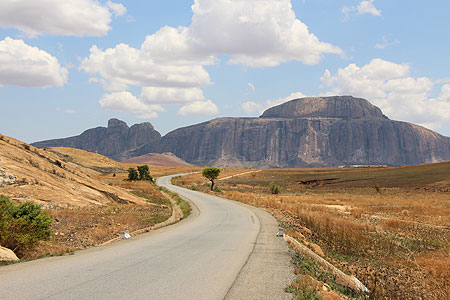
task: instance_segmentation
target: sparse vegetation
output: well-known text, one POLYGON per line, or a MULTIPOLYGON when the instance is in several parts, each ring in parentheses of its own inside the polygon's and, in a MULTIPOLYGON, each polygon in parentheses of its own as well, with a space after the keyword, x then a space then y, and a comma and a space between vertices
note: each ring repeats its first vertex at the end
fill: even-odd
POLYGON ((139 179, 139 176, 137 170, 134 168, 129 168, 128 171, 128 181, 135 181, 139 179))
POLYGON ((27 202, 16 205, 7 197, 0 195, 0 244, 14 251, 17 255, 22 256, 26 250, 29 250, 35 247, 40 240, 45 240, 49 238, 51 234, 50 226, 53 220, 46 212, 42 210, 40 206, 31 202, 27 202))
MULTIPOLYGON (((290 235, 317 245, 322 249, 327 260, 348 274, 352 274, 362 281, 370 291, 369 299, 446 299, 450 293, 450 197, 450 163, 442 163, 421 166, 377 169, 312 169, 266 170, 256 173, 234 177, 221 181, 221 188, 227 198, 264 208, 271 212, 290 235), (283 194, 273 194, 269 186, 271 182, 283 186, 283 194)), ((175 182, 205 192, 209 188, 200 175, 192 173, 175 182)), ((223 170, 230 176, 246 172, 242 170, 223 170)), ((332 288, 343 293, 339 288, 332 288)))
POLYGON ((203 169, 202 174, 204 177, 211 181, 211 186, 210 190, 212 191, 214 190, 215 180, 219 175, 221 171, 219 168, 209 167, 211 168, 207 168, 203 169))
POLYGON ((281 191, 281 187, 276 184, 272 181, 269 185, 269 189, 272 194, 279 194, 281 191))
POLYGON ((153 182, 153 179, 149 172, 149 168, 148 165, 137 166, 137 170, 134 168, 129 168, 128 171, 128 181, 136 181, 138 180, 145 181, 143 180, 153 182))

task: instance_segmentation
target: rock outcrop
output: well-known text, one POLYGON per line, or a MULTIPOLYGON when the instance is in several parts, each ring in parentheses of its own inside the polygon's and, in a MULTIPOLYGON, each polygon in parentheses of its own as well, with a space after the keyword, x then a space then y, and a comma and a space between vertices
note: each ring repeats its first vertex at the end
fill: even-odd
POLYGON ((0 261, 18 261, 19 259, 13 251, 7 248, 0 246, 0 261))
POLYGON ((0 167, 0 187, 4 187, 5 186, 14 184, 16 181, 16 177, 13 175, 9 173, 4 169, 0 167))
POLYGON ((296 99, 266 110, 260 118, 221 118, 172 131, 155 143, 146 144, 129 154, 135 156, 150 152, 170 152, 190 163, 201 165, 214 165, 224 167, 318 167, 363 164, 375 165, 379 164, 396 166, 401 165, 411 165, 450 160, 450 139, 423 127, 403 122, 393 121, 384 116, 380 109, 371 104, 367 100, 344 96, 340 97, 308 98, 296 99))
POLYGON ((136 148, 144 144, 160 139, 161 137, 160 133, 156 131, 151 123, 147 122, 131 126, 131 128, 123 121, 116 119, 110 119, 108 122, 108 127, 99 127, 87 130, 78 136, 60 139, 51 140, 33 143, 33 146, 42 148, 49 147, 70 147, 98 153, 120 161, 125 158, 123 154, 125 151, 136 148))
POLYGON ((410 123, 394 121, 386 117, 379 108, 371 104, 367 100, 348 96, 334 96, 296 99, 268 109, 258 118, 219 118, 206 122, 174 130, 161 138, 150 123, 135 125, 128 129, 125 123, 115 119, 111 120, 108 128, 97 128, 88 130, 78 137, 35 143, 38 147, 64 146, 99 152, 112 158, 120 160, 152 153, 170 152, 191 164, 202 165, 213 165, 223 167, 321 167, 347 165, 412 165, 450 160, 450 139, 430 130, 410 123), (135 126, 146 127, 148 130, 139 130, 142 134, 133 133, 135 126))

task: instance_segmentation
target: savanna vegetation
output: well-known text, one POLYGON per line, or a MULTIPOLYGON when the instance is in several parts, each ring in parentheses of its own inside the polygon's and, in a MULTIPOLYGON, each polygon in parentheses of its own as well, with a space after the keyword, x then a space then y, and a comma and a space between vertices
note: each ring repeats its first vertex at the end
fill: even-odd
MULTIPOLYGON (((330 262, 348 274, 353 274, 370 289, 369 299, 447 299, 450 294, 450 162, 420 166, 393 168, 258 170, 227 170, 227 175, 216 180, 225 197, 264 208, 273 214, 289 234, 324 256, 330 262)), ((180 185, 202 191, 208 191, 209 187, 200 174, 192 174, 175 180, 180 185)), ((300 259, 297 263, 300 282, 305 275, 316 277, 321 271, 304 273, 304 262, 300 259)), ((346 293, 348 297, 360 297, 346 293)), ((299 282, 295 287, 302 286, 299 282)))

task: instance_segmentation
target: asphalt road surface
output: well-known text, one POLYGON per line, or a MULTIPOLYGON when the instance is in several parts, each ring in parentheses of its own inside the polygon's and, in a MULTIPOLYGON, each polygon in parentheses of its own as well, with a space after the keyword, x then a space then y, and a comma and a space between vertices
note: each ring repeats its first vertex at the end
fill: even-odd
POLYGON ((259 218, 249 208, 215 197, 169 185, 169 177, 160 178, 159 183, 189 199, 195 204, 192 216, 175 225, 105 246, 78 251, 74 255, 48 258, 6 266, 0 268, 0 299, 121 299, 125 300, 138 299, 224 299, 253 250, 260 230, 259 218))

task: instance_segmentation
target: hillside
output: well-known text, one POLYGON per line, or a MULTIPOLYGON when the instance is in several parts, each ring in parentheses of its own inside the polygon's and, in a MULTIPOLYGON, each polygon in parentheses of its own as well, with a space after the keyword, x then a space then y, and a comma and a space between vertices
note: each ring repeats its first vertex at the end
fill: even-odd
POLYGON ((0 193, 21 201, 31 200, 44 205, 55 205, 63 207, 82 207, 90 205, 104 205, 112 203, 123 203, 130 202, 138 204, 145 204, 145 200, 117 187, 111 186, 97 179, 98 172, 62 158, 53 151, 36 148, 9 137, 2 136, 0 140, 0 170, 14 176, 14 180, 0 187, 0 193))

